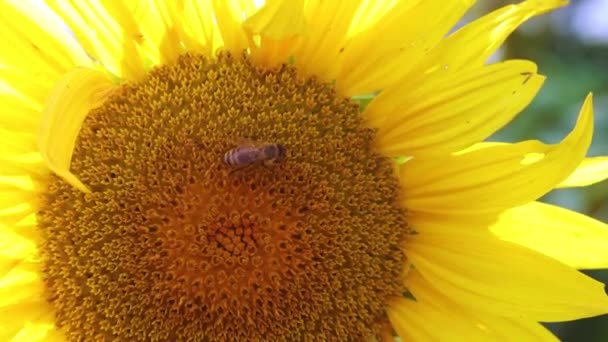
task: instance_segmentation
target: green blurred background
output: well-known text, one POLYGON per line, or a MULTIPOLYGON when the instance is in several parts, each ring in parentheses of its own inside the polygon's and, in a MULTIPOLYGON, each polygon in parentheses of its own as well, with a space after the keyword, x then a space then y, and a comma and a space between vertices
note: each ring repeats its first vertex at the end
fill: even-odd
MULTIPOLYGON (((534 18, 517 30, 492 60, 498 60, 518 58, 532 60, 538 65, 539 73, 547 76, 545 83, 534 102, 507 127, 496 134, 491 140, 516 142, 525 139, 538 139, 547 143, 557 143, 572 129, 581 105, 588 92, 594 93, 595 124, 594 140, 588 156, 608 155, 608 0, 572 0, 570 5, 545 15, 534 18)), ((578 211, 608 223, 608 181, 590 187, 577 189, 557 190, 545 196, 542 200, 578 211)), ((561 340, 568 342, 608 342, 608 315, 562 323, 546 324, 561 340)), ((485 0, 478 3, 469 13, 465 21, 469 21, 513 1, 485 0)), ((603 282, 608 284, 608 270, 594 270, 586 273, 603 282)))

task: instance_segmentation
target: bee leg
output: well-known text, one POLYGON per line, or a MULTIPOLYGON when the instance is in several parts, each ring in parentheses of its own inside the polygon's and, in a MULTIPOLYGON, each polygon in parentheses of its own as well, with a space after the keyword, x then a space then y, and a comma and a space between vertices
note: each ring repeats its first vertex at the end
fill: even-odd
POLYGON ((246 169, 247 168, 251 167, 254 164, 250 164, 246 165, 237 167, 233 167, 229 172, 228 174, 231 175, 236 172, 238 171, 242 171, 246 169))
POLYGON ((275 171, 274 168, 270 167, 274 165, 274 162, 270 161, 265 161, 261 163, 262 167, 269 172, 274 175, 275 175, 275 171))

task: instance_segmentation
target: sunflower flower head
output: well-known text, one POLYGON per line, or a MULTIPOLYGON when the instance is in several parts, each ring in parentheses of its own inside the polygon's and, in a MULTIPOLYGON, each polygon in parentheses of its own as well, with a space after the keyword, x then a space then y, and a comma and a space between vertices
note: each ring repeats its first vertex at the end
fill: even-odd
POLYGON ((293 340, 301 338, 371 336, 384 316, 383 303, 405 289, 399 277, 404 267, 404 256, 399 247, 406 233, 403 209, 397 205, 398 185, 389 159, 372 150, 373 131, 363 126, 355 103, 336 95, 330 86, 312 79, 299 78, 295 68, 284 65, 270 70, 254 65, 247 56, 238 59, 225 52, 212 59, 199 55, 184 55, 170 66, 158 67, 139 83, 123 86, 99 108, 90 112, 82 126, 72 156, 71 170, 91 191, 87 194, 58 176, 52 176, 37 217, 44 241, 40 249, 46 261, 44 271, 59 324, 73 335, 111 333, 130 341, 152 336, 165 340, 293 340), (232 149, 239 135, 287 145, 287 160, 281 164, 230 169, 221 156, 232 149), (105 317, 105 325, 87 325, 87 312, 105 317), (80 283, 86 283, 89 301, 70 300, 84 296, 80 283), (122 320, 134 312, 140 313, 138 320, 122 320))
POLYGON ((7 32, 0 40, 13 49, 0 55, 3 111, 0 117, 0 242, 0 341, 391 341, 397 336, 406 341, 555 339, 537 322, 569 320, 608 312, 608 300, 601 284, 575 269, 607 267, 608 256, 596 241, 608 241, 608 231, 602 222, 534 200, 556 187, 589 185, 608 177, 606 157, 585 158, 593 127, 591 96, 585 101, 574 130, 556 146, 532 140, 514 144, 482 142, 521 111, 533 98, 544 80, 531 61, 515 60, 485 65, 486 60, 516 27, 529 18, 563 5, 563 1, 527 1, 501 8, 447 36, 473 1, 269 1, 263 5, 248 1, 137 1, 93 3, 49 0, 35 6, 27 2, 10 1, 0 4, 0 17, 7 32), (572 236, 583 237, 576 246, 563 249, 565 239, 572 236), (359 99, 372 100, 365 107, 359 99))

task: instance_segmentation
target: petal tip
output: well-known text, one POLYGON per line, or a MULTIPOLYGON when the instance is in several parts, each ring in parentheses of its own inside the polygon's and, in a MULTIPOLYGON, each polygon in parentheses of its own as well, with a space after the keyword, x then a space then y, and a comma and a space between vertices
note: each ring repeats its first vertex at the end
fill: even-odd
POLYGON ((49 169, 67 182, 85 193, 91 192, 75 175, 70 172, 71 159, 81 126, 89 112, 103 103, 115 87, 107 75, 91 69, 83 68, 75 68, 62 76, 57 82, 50 94, 43 108, 38 137, 38 148, 43 159, 49 169))

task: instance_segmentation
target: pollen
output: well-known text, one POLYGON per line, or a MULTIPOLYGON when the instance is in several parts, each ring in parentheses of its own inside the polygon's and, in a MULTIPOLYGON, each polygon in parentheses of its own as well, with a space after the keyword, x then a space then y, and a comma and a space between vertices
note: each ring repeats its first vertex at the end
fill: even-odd
POLYGON ((361 122, 358 104, 336 94, 331 85, 299 75, 294 66, 284 65, 271 69, 256 66, 248 57, 221 53, 212 58, 187 53, 174 64, 153 69, 141 82, 123 85, 103 106, 90 112, 83 125, 73 153, 71 170, 93 193, 84 194, 53 175, 37 216, 43 240, 41 248, 48 299, 56 310, 56 322, 70 341, 313 341, 363 341, 380 334, 386 321, 386 301, 406 290, 402 284, 405 257, 402 251, 407 227, 405 211, 397 205, 399 184, 393 173, 392 161, 373 150, 375 133, 361 122), (277 163, 236 169, 224 163, 223 155, 246 140, 284 145, 286 158, 277 163))

